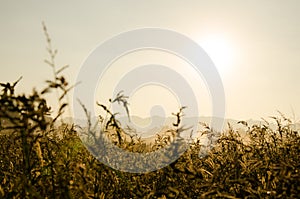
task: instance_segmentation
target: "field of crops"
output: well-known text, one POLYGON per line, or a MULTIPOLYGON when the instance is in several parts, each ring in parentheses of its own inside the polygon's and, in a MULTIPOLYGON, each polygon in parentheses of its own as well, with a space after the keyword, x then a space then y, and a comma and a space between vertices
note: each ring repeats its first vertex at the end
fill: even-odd
MULTIPOLYGON (((1 142, 0 159, 0 198, 7 198, 296 198, 300 193, 299 179, 300 157, 300 139, 299 132, 293 129, 290 120, 282 116, 273 119, 277 122, 277 130, 270 129, 267 122, 262 125, 247 126, 246 122, 242 122, 248 129, 246 133, 249 138, 247 143, 243 142, 239 133, 232 128, 222 135, 215 146, 206 157, 200 158, 201 143, 195 141, 185 153, 177 160, 165 168, 144 174, 136 174, 121 172, 106 166, 95 159, 84 146, 78 136, 76 127, 71 125, 63 124, 59 126, 54 125, 55 120, 51 120, 46 116, 49 109, 42 93, 34 92, 30 95, 14 95, 14 84, 3 84, 0 98, 1 108, 1 125, 0 138, 1 142)), ((142 146, 142 141, 135 140, 119 143, 120 139, 115 139, 117 145, 121 146, 124 150, 133 151, 132 145, 142 146)), ((105 128, 116 133, 122 133, 118 126, 111 118, 106 123, 105 128)), ((162 147, 165 142, 158 138, 154 146, 162 147)), ((61 110, 66 107, 63 103, 61 110)))
MULTIPOLYGON (((113 169, 99 162, 85 147, 78 135, 81 128, 75 125, 61 123, 61 116, 68 106, 65 98, 71 88, 60 72, 65 68, 55 69, 54 60, 56 52, 52 50, 50 45, 49 50, 50 58, 47 62, 54 70, 54 80, 48 80, 46 88, 41 91, 34 91, 30 94, 16 94, 15 90, 19 81, 1 84, 0 105, 0 198, 297 198, 300 194, 300 137, 299 130, 295 129, 292 122, 282 114, 269 120, 277 124, 276 129, 271 128, 267 120, 261 125, 249 125, 243 121, 239 122, 246 128, 247 143, 244 141, 239 131, 232 128, 221 134, 215 145, 206 156, 198 157, 202 150, 201 143, 195 139, 181 157, 169 165, 159 170, 141 174, 128 173, 113 169), (56 92, 60 93, 58 100, 59 108, 54 118, 49 117, 50 108, 45 97, 45 93, 56 92)), ((139 153, 151 152, 167 146, 174 140, 178 139, 178 134, 181 130, 179 122, 174 124, 174 128, 169 129, 170 134, 165 138, 157 137, 150 149, 137 136, 125 140, 123 131, 113 113, 102 104, 97 104, 107 112, 107 117, 102 120, 102 130, 113 143, 124 150, 139 153)), ((204 134, 216 133, 206 125, 204 134)), ((181 110, 175 115, 178 120, 182 117, 181 110)), ((128 164, 128 160, 124 159, 124 164, 128 164)), ((88 124, 88 129, 92 128, 88 124)))

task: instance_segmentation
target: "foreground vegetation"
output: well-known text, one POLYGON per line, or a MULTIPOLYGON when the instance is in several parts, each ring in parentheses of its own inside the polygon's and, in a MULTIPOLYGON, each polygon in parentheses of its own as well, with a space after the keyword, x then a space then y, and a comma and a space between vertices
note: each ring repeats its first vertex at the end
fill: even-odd
MULTIPOLYGON (((13 93, 13 85, 3 84, 3 89, 0 96, 1 108, 0 116, 1 122, 0 140, 1 144, 0 157, 0 198, 7 198, 202 198, 296 198, 300 193, 299 179, 300 157, 300 141, 299 132, 293 129, 290 121, 286 117, 274 118, 278 125, 276 130, 269 128, 267 123, 260 126, 255 125, 250 127, 243 121, 247 129, 248 142, 243 141, 239 133, 232 128, 222 135, 215 146, 206 157, 199 158, 198 154, 201 149, 201 143, 195 141, 187 151, 176 161, 162 169, 144 174, 134 174, 121 172, 110 168, 97 161, 86 149, 79 138, 73 125, 63 124, 57 127, 54 122, 46 117, 49 109, 41 93, 36 92, 28 96, 23 95, 18 96, 13 93)), ((130 142, 122 145, 124 149, 131 150, 130 142)), ((208 127, 206 131, 212 131, 208 127)))
MULTIPOLYGON (((64 101, 70 88, 64 77, 60 75, 61 71, 67 67, 56 70, 54 60, 56 52, 49 45, 48 50, 51 59, 47 63, 53 68, 54 80, 47 80, 47 87, 40 92, 34 90, 32 94, 17 95, 14 90, 18 82, 1 84, 0 107, 0 198, 297 198, 300 194, 300 152, 300 140, 299 131, 293 127, 291 121, 282 115, 273 119, 277 124, 277 129, 272 129, 267 121, 263 124, 250 126, 245 122, 240 122, 246 129, 247 142, 243 139, 239 131, 230 128, 220 136, 214 148, 205 156, 200 158, 201 144, 198 140, 194 141, 181 157, 170 165, 159 170, 143 174, 135 174, 118 171, 106 166, 94 158, 82 143, 77 132, 81 129, 76 126, 63 123, 56 125, 68 104, 64 101), (56 116, 52 119, 48 117, 51 110, 45 98, 46 93, 53 91, 59 93, 58 102, 59 106, 56 116)), ((107 109, 108 119, 103 121, 103 131, 117 135, 110 138, 126 151, 143 152, 143 143, 137 137, 125 142, 123 132, 113 114, 107 109)), ((156 150, 169 142, 158 136, 151 150, 156 150)), ((178 133, 180 124, 175 122, 173 132, 178 133)), ((204 133, 216 133, 207 126, 204 133)), ((46 33, 48 44, 52 43, 46 33)), ((176 116, 180 118, 181 109, 176 116)), ((104 105, 98 104, 104 109, 104 105)))

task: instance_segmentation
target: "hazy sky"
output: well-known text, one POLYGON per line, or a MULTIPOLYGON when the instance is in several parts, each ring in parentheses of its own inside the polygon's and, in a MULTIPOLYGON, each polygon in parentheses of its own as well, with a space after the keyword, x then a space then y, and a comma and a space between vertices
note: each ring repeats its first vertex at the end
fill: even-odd
MULTIPOLYGON (((0 0, 0 25, 1 29, 0 38, 1 69, 0 76, 0 82, 14 81, 23 75, 23 79, 18 88, 19 93, 31 91, 33 87, 41 88, 45 79, 51 78, 51 70, 42 60, 47 57, 45 40, 40 22, 45 21, 47 25, 55 46, 59 51, 57 63, 61 65, 70 64, 67 77, 71 82, 75 82, 80 67, 91 51, 100 43, 121 32, 138 28, 149 27, 156 27, 170 29, 181 33, 202 44, 217 66, 224 84, 226 99, 226 117, 240 119, 267 117, 276 114, 277 109, 290 116, 295 113, 296 119, 300 118, 300 15, 300 1, 296 0, 278 1, 271 0, 217 1, 212 0, 208 1, 192 0, 183 1, 169 0, 160 0, 142 1, 138 0, 106 1, 26 1, 0 0)), ((203 115, 210 114, 203 111, 203 115)))

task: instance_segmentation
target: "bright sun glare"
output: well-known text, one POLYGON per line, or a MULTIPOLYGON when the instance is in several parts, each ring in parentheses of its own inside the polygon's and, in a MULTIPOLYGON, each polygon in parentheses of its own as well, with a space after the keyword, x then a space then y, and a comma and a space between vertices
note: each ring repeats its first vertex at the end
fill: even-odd
POLYGON ((234 53, 232 46, 230 42, 224 38, 219 36, 209 36, 211 37, 206 37, 202 39, 199 41, 199 45, 205 50, 215 64, 221 75, 227 73, 228 73, 231 68, 233 63, 234 53))

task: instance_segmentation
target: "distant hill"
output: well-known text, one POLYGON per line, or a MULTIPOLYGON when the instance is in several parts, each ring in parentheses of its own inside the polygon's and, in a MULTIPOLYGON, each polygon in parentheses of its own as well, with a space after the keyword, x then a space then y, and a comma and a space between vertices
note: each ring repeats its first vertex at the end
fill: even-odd
MULTIPOLYGON (((6 117, 0 114, 0 127, 1 133, 5 133, 13 131, 11 130, 3 130, 4 128, 13 126, 14 124, 6 117)), ((21 113, 13 112, 9 114, 9 117, 14 118, 18 118, 22 115, 19 114, 21 113)), ((53 119, 51 117, 47 116, 45 116, 46 121, 50 123, 53 119)))
MULTIPOLYGON (((117 118, 121 125, 123 129, 129 128, 134 129, 143 137, 147 137, 152 136, 158 132, 161 132, 170 128, 174 128, 173 123, 176 123, 176 117, 171 117, 165 118, 158 116, 144 118, 137 116, 132 116, 130 121, 125 117, 117 118)), ((203 127, 202 123, 210 126, 211 121, 213 117, 204 117, 197 118, 184 118, 181 124, 186 127, 190 126, 198 121, 198 129, 202 129, 200 128, 203 127)), ((223 131, 225 131, 229 128, 228 123, 235 130, 237 130, 242 133, 247 129, 243 124, 238 123, 240 120, 230 119, 225 119, 223 126, 223 131)), ((88 121, 84 119, 75 119, 67 118, 68 122, 77 124, 82 127, 85 127, 88 121)), ((252 119, 244 121, 248 124, 249 128, 254 125, 261 125, 266 123, 262 120, 250 120, 252 119)), ((275 129, 277 127, 275 123, 269 123, 270 128, 275 129)), ((94 117, 96 118, 92 118, 92 124, 96 124, 98 118, 94 117)), ((300 129, 300 124, 295 124, 294 127, 300 129)))

